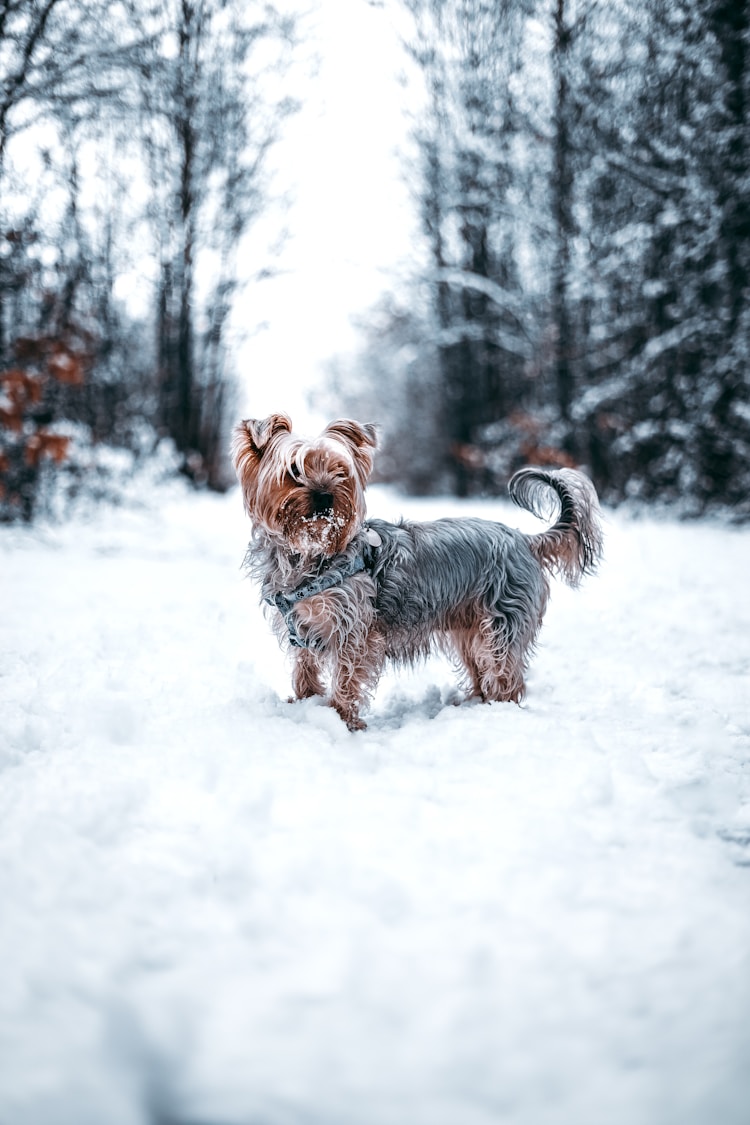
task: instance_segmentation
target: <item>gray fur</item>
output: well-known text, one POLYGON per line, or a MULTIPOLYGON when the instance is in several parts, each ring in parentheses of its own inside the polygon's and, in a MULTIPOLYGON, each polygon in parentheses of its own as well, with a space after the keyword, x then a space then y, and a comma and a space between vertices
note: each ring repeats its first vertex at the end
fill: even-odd
POLYGON ((376 608, 378 623, 385 635, 389 658, 408 661, 428 655, 442 635, 467 626, 471 617, 492 620, 511 642, 529 635, 529 623, 539 620, 547 602, 548 585, 525 536, 500 524, 478 519, 443 519, 425 523, 370 521, 370 526, 379 533, 383 546, 376 551, 374 574, 377 583, 376 608))

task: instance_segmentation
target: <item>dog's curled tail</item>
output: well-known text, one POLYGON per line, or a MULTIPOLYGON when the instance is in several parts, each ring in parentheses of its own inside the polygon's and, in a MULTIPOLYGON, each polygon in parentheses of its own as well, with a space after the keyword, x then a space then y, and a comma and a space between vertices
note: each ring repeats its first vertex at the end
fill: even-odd
POLYGON ((545 532, 529 536, 531 550, 541 563, 552 572, 557 573, 571 586, 578 585, 583 576, 594 571, 601 557, 603 541, 598 500, 593 485, 583 473, 571 469, 551 470, 529 467, 517 471, 509 482, 509 493, 515 503, 542 519, 551 519, 559 505, 559 513, 555 524, 545 532))

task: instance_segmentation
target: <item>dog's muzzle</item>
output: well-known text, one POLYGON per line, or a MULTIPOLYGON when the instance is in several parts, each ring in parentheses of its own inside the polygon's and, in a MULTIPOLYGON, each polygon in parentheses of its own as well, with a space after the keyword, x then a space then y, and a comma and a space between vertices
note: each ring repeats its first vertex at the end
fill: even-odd
POLYGON ((312 511, 311 516, 330 516, 334 508, 334 498, 332 494, 326 491, 313 491, 311 495, 312 511))

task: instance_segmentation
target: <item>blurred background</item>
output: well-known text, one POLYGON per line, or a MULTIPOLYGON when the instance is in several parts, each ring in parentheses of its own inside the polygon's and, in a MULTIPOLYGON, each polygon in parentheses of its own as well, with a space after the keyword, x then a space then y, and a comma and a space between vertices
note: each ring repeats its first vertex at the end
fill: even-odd
POLYGON ((501 495, 511 472, 525 463, 583 466, 608 502, 667 503, 686 516, 727 509, 737 520, 750 517, 750 78, 750 2, 729 0, 148 0, 0 0, 0 521, 64 515, 83 497, 113 496, 119 479, 145 462, 218 492, 233 484, 227 452, 233 420, 285 409, 302 425, 342 413, 381 424, 380 477, 416 494, 501 495))

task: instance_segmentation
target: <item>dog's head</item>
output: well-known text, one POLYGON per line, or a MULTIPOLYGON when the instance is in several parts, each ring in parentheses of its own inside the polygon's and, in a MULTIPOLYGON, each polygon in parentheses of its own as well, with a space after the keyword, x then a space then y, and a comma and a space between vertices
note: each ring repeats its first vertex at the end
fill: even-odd
POLYGON ((263 420, 244 420, 235 427, 232 450, 233 463, 243 492, 245 509, 253 522, 300 556, 332 556, 342 551, 362 524, 365 514, 364 488, 372 470, 374 453, 377 443, 375 427, 344 419, 330 423, 317 439, 307 440, 293 434, 290 418, 284 414, 274 414, 263 420))

